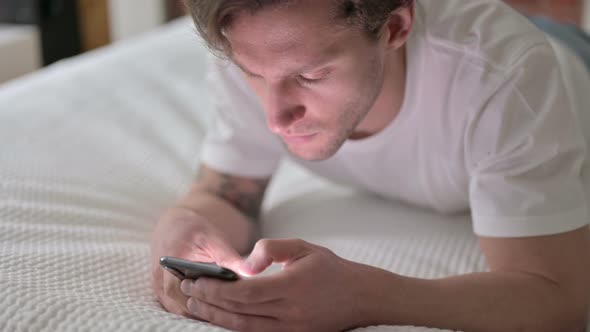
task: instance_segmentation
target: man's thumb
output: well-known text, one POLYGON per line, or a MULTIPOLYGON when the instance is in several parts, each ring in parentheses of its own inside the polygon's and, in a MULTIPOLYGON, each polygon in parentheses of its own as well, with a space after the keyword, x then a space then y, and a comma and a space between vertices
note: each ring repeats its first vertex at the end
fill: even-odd
POLYGON ((240 265, 239 272, 244 275, 249 276, 258 274, 262 272, 273 263, 285 263, 294 261, 305 256, 310 251, 310 247, 307 242, 297 239, 262 239, 257 242, 252 252, 246 260, 240 265))
POLYGON ((237 272, 243 262, 242 258, 236 250, 224 241, 215 241, 214 245, 212 245, 211 252, 216 264, 220 266, 237 272))

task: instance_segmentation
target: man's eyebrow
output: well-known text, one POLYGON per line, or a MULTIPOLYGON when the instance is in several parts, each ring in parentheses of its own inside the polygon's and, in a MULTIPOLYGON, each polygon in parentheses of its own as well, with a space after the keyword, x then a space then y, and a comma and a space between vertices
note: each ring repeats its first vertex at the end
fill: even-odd
MULTIPOLYGON (((324 60, 302 67, 301 69, 294 72, 289 75, 286 75, 286 77, 293 76, 299 74, 308 72, 317 69, 322 69, 320 68, 325 67, 331 62, 333 61, 330 60, 324 60)), ((247 69, 234 58, 232 61, 239 69, 248 75, 251 76, 259 77, 260 75, 252 73, 251 71, 247 69)))
POLYGON ((240 70, 247 74, 251 76, 260 76, 258 75, 254 74, 248 70, 242 65, 234 58, 232 61, 240 70))

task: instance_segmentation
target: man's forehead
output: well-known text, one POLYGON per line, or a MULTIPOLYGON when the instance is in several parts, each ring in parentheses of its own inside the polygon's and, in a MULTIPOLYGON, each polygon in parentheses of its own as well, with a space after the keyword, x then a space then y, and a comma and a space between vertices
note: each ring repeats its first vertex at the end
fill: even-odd
POLYGON ((282 69, 282 75, 287 76, 307 72, 315 69, 328 63, 343 51, 343 44, 347 42, 340 37, 337 37, 318 40, 317 35, 313 38, 304 39, 296 38, 270 41, 266 40, 262 37, 254 41, 238 41, 232 45, 232 53, 231 60, 246 73, 258 75, 265 71, 274 67, 282 69))
POLYGON ((225 34, 233 51, 244 54, 254 54, 261 51, 278 55, 287 54, 298 51, 311 52, 324 48, 329 49, 342 33, 343 29, 334 25, 333 14, 326 8, 332 8, 325 3, 333 2, 330 0, 312 1, 315 5, 302 6, 306 1, 297 1, 289 6, 278 6, 253 13, 245 12, 237 16, 225 34))

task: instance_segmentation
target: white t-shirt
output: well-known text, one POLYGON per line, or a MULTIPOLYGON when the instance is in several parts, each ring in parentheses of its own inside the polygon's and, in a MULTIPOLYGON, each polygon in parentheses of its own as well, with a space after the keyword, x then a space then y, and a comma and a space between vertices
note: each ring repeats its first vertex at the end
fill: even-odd
MULTIPOLYGON (((479 236, 516 237, 555 234, 576 229, 589 223, 586 193, 590 185, 584 133, 590 137, 590 78, 584 65, 568 50, 552 41, 529 22, 499 0, 418 0, 414 27, 407 45, 408 68, 405 97, 400 114, 384 130, 364 140, 348 140, 332 158, 318 162, 297 161, 312 172, 337 182, 365 189, 383 196, 445 213, 454 213, 471 210, 474 230, 479 236)), ((236 175, 261 177, 272 175, 281 158, 288 154, 277 136, 273 135, 266 126, 265 114, 257 98, 235 65, 216 63, 212 67, 210 79, 217 117, 206 138, 201 161, 216 170, 236 175)))

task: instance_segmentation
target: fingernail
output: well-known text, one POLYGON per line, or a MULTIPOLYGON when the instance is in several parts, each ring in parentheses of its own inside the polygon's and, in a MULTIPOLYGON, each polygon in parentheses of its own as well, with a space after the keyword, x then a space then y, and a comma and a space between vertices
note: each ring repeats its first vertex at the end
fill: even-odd
POLYGON ((191 287, 191 281, 190 281, 186 279, 181 282, 180 287, 181 291, 186 295, 190 295, 191 287))

